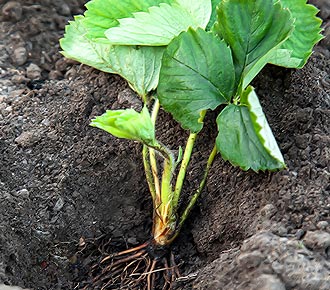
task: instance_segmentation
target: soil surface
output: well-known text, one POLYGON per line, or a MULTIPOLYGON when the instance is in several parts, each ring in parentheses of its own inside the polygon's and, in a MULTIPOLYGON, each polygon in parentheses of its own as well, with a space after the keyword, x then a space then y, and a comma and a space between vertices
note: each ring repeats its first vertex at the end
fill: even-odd
MULTIPOLYGON (((46 289, 77 289, 88 282, 87 267, 101 253, 95 249, 100 241, 110 240, 114 250, 135 246, 146 241, 150 235, 152 208, 140 158, 141 146, 133 142, 119 140, 89 125, 91 119, 109 108, 140 107, 139 101, 120 77, 103 73, 66 59, 60 55, 58 41, 68 20, 84 11, 83 0, 36 1, 32 0, 0 1, 0 289, 7 289, 8 285, 37 290, 46 289)), ((291 70, 267 66, 254 83, 266 114, 287 163, 287 170, 275 173, 244 172, 217 158, 211 172, 206 189, 173 248, 182 276, 176 284, 177 289, 194 289, 323 290, 330 289, 330 159, 330 10, 329 1, 313 1, 321 10, 325 39, 318 44, 308 64, 301 70, 291 70)), ((207 116, 210 126, 201 133, 187 177, 182 205, 196 188, 215 136, 214 115, 207 116)), ((164 142, 174 149, 184 144, 187 134, 165 112, 161 112, 158 134, 164 142)))

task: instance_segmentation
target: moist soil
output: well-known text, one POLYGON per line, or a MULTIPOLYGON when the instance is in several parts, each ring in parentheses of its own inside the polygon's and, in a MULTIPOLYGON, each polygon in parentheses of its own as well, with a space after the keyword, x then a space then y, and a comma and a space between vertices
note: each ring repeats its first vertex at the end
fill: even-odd
MULTIPOLYGON (((142 105, 121 77, 100 72, 62 57, 58 43, 68 20, 84 11, 84 0, 36 1, 32 0, 0 1, 0 274, 0 288, 7 284, 29 289, 79 289, 84 285, 91 289, 99 289, 89 284, 89 266, 107 252, 136 246, 149 239, 152 219, 151 201, 142 168, 141 146, 133 142, 116 139, 100 130, 89 126, 90 120, 110 108, 138 108, 142 105)), ((172 248, 182 276, 175 285, 175 289, 204 289, 323 290, 330 289, 330 137, 329 133, 330 115, 330 9, 328 1, 313 1, 321 10, 325 39, 315 47, 312 57, 302 70, 293 70, 267 66, 253 84, 256 89, 287 164, 287 170, 271 173, 244 172, 224 161, 218 156, 211 171, 207 185, 190 218, 172 248)), ((208 124, 199 137, 184 187, 182 206, 197 187, 216 133, 214 122, 216 114, 211 112, 206 119, 208 124)), ((173 149, 184 146, 187 135, 165 112, 161 112, 157 135, 173 149)))

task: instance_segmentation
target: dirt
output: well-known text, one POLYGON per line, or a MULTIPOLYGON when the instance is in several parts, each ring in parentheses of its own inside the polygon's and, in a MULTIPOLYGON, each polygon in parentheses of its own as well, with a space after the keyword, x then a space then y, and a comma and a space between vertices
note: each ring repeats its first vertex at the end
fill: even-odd
MULTIPOLYGON (((84 1, 0 1, 0 201, 0 289, 5 289, 3 284, 32 289, 77 289, 87 281, 87 265, 101 253, 92 248, 100 240, 111 240, 113 245, 131 247, 144 242, 150 237, 151 219, 151 203, 142 169, 139 143, 120 140, 89 126, 91 118, 102 113, 108 108, 139 107, 139 102, 121 77, 106 74, 65 59, 60 55, 58 41, 68 20, 83 11, 84 1), (85 253, 76 252, 86 245, 85 253)), ((269 121, 287 163, 287 170, 274 173, 244 172, 217 158, 211 172, 206 189, 172 249, 180 266, 182 277, 177 284, 177 289, 269 289, 322 290, 330 289, 330 188, 329 184, 330 170, 330 110, 330 9, 327 1, 312 1, 321 9, 325 38, 317 47, 303 70, 291 70, 267 66, 254 83, 269 121)), ((215 134, 214 121, 215 114, 209 114, 207 122, 211 125, 200 136, 188 174, 184 194, 189 195, 196 188, 215 134)), ((162 125, 157 129, 161 139, 174 149, 177 144, 183 145, 187 134, 163 111, 160 117, 162 125)))

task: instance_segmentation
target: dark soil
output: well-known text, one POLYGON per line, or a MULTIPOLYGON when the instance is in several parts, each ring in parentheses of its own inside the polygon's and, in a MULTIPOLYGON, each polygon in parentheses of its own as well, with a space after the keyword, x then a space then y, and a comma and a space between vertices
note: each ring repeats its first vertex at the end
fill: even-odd
MULTIPOLYGON (((72 16, 83 11, 84 0, 58 1, 6 1, 0 0, 0 236, 0 289, 8 289, 3 285, 13 285, 31 289, 78 289, 87 279, 87 265, 100 254, 93 245, 110 240, 114 250, 135 246, 149 239, 151 224, 151 202, 142 168, 140 144, 116 139, 89 125, 91 118, 102 113, 108 108, 139 106, 138 100, 120 77, 103 73, 63 58, 59 52, 58 40, 63 34, 64 26, 72 16)), ((330 9, 328 0, 314 2, 321 10, 320 15, 324 20, 324 33, 327 37, 319 44, 307 65, 301 70, 289 70, 268 66, 254 82, 270 124, 286 160, 287 170, 275 173, 244 172, 217 158, 211 172, 207 188, 173 248, 183 276, 177 284, 177 289, 194 289, 323 290, 330 289, 330 130, 330 9)), ((189 196, 196 188, 215 135, 214 115, 210 114, 207 121, 212 125, 201 133, 185 185, 184 194, 189 196)), ((183 145, 187 134, 163 111, 160 117, 162 125, 158 131, 162 140, 173 147, 183 145)))

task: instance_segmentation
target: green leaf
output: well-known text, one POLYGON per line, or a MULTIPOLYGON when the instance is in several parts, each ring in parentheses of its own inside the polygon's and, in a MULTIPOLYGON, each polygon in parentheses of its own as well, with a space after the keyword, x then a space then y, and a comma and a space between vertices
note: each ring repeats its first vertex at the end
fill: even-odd
MULTIPOLYGON (((323 38, 321 34, 322 29, 321 28, 322 20, 316 16, 318 9, 312 5, 306 4, 306 0, 279 0, 284 8, 288 8, 292 15, 295 20, 294 25, 294 30, 291 36, 282 44, 281 48, 284 49, 292 50, 292 58, 301 59, 300 63, 294 67, 298 68, 302 68, 305 64, 312 53, 312 49, 315 44, 323 38)), ((282 66, 281 62, 275 64, 282 66)))
POLYGON ((74 20, 70 22, 70 24, 66 26, 64 38, 60 39, 60 45, 63 50, 62 54, 66 57, 77 61, 95 68, 106 72, 113 73, 114 71, 109 62, 108 57, 110 49, 109 44, 100 43, 96 43, 86 37, 87 30, 83 24, 84 16, 76 16, 74 20))
POLYGON ((271 53, 269 60, 268 58, 268 63, 284 67, 289 68, 297 68, 301 62, 302 60, 299 58, 293 57, 293 53, 291 50, 287 49, 283 49, 279 48, 272 51, 272 55, 271 53))
POLYGON ((300 64, 301 60, 296 58, 292 57, 292 51, 285 49, 274 48, 267 53, 256 61, 252 67, 248 70, 246 72, 243 79, 242 88, 246 88, 251 82, 256 75, 260 72, 267 63, 278 65, 289 68, 294 68, 298 65, 300 64))
POLYGON ((87 30, 86 37, 96 40, 101 39, 105 39, 105 31, 110 28, 118 25, 119 23, 117 19, 132 17, 134 12, 146 11, 152 6, 158 5, 161 3, 170 3, 173 1, 171 0, 107 0, 91 0, 86 5, 87 10, 84 15, 85 15, 84 24, 87 30))
POLYGON ((189 12, 189 14, 193 16, 195 20, 199 23, 201 28, 205 28, 209 22, 212 11, 212 3, 211 5, 212 0, 193 0, 195 1, 187 0, 174 0, 176 1, 172 1, 172 3, 177 3, 183 8, 187 11, 189 12))
POLYGON ((141 12, 133 13, 134 18, 129 18, 119 19, 119 26, 108 29, 105 34, 112 44, 121 45, 137 45, 160 46, 168 45, 169 42, 182 31, 186 31, 189 27, 196 28, 200 27, 205 28, 209 20, 211 13, 211 4, 210 0, 202 1, 196 1, 178 0, 170 5, 163 3, 158 6, 155 6, 148 9, 148 12, 141 12))
POLYGON ((147 145, 152 146, 156 144, 155 133, 155 129, 150 116, 148 110, 145 106, 140 113, 139 113, 132 109, 120 110, 107 110, 104 114, 93 119, 90 125, 101 129, 119 138, 129 139, 132 140, 139 141, 147 145))
POLYGON ((255 171, 264 170, 275 170, 285 168, 285 164, 281 153, 264 114, 262 110, 257 96, 251 86, 244 93, 241 99, 241 105, 230 104, 219 114, 217 121, 219 133, 216 141, 216 145, 223 158, 233 164, 240 167, 244 170, 251 169, 255 171))
POLYGON ((65 37, 60 40, 60 44, 63 50, 62 54, 66 57, 80 62, 106 72, 118 74, 128 81, 133 90, 135 91, 143 98, 151 91, 157 88, 162 56, 165 48, 161 47, 114 46, 104 43, 94 42, 85 36, 86 31, 82 16, 78 16, 66 28, 65 37))
POLYGON ((143 99, 151 91, 156 89, 158 85, 159 75, 163 53, 165 49, 164 47, 145 47, 123 46, 111 46, 110 49, 107 60, 111 65, 114 72, 120 75, 127 80, 132 89, 138 93, 143 99))
POLYGON ((233 62, 230 48, 226 44, 226 43, 211 33, 208 33, 201 29, 195 31, 189 28, 188 32, 183 32, 169 44, 164 54, 160 75, 160 79, 158 89, 158 94, 160 102, 164 109, 172 114, 175 120, 179 122, 183 128, 188 129, 193 132, 197 132, 201 130, 203 125, 200 121, 200 117, 202 112, 207 109, 214 109, 221 104, 229 102, 232 96, 235 79, 233 62))
MULTIPOLYGON (((288 10, 283 9, 279 3, 273 3, 273 0, 222 0, 218 7, 218 21, 212 29, 227 42, 232 49, 236 73, 237 86, 252 69, 259 59, 266 55, 270 51, 286 40, 293 29, 293 20, 288 10)), ((238 88, 240 90, 245 88, 238 88)))
POLYGON ((222 0, 211 0, 212 6, 212 11, 210 19, 208 24, 206 28, 207 31, 211 30, 212 26, 213 26, 217 19, 217 7, 222 0))

